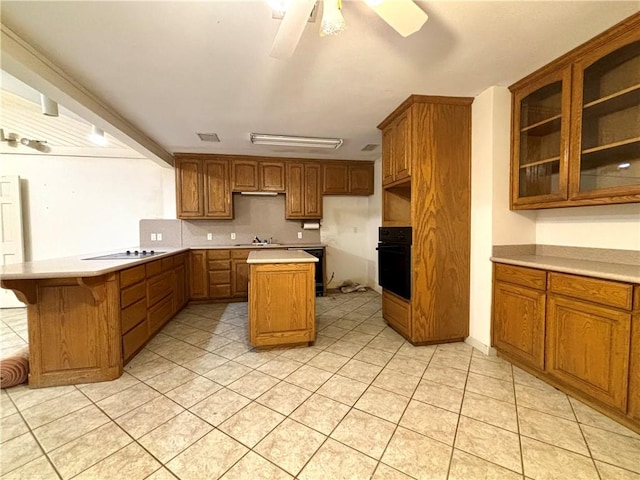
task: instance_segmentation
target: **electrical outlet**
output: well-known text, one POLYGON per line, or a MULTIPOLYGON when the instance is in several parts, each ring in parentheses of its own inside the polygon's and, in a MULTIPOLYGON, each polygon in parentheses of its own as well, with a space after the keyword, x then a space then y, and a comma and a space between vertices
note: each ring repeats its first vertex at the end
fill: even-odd
POLYGON ((212 240, 213 238, 212 233, 207 233, 207 240, 212 240))
POLYGON ((236 240, 236 233, 231 233, 230 236, 231 240, 236 240))
POLYGON ((303 233, 301 232, 297 232, 297 237, 298 239, 302 239, 303 237, 303 233))
POLYGON ((163 237, 162 233, 157 233, 157 241, 162 241, 163 237))
POLYGON ((150 237, 151 241, 156 241, 157 237, 155 233, 151 233, 150 237))

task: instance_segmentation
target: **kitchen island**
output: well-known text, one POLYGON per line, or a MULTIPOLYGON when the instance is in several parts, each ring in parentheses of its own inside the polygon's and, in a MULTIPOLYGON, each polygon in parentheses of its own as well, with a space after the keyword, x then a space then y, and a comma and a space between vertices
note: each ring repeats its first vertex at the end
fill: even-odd
POLYGON ((277 250, 267 250, 263 251, 251 251, 246 262, 250 265, 249 286, 249 342, 257 348, 270 348, 280 346, 294 346, 307 345, 315 340, 315 296, 314 277, 317 258, 303 251, 277 250))
POLYGON ((30 361, 29 387, 42 387, 104 381, 118 378, 122 373, 124 364, 136 354, 188 301, 186 274, 188 249, 174 248, 148 256, 106 260, 86 259, 87 255, 2 266, 2 287, 13 290, 19 299, 27 305, 30 361))

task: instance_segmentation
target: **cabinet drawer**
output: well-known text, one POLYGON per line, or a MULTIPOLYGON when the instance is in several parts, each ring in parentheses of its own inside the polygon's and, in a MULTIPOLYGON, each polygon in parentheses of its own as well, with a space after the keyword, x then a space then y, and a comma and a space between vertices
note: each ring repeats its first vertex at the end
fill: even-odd
POLYGON ((221 285, 229 285, 231 281, 231 271, 213 271, 209 273, 209 282, 210 286, 221 285))
POLYGON ((247 259, 250 252, 250 250, 233 250, 231 253, 231 257, 234 259, 247 259))
POLYGON ((149 337, 149 333, 148 322, 145 320, 122 337, 123 351, 125 362, 138 350, 142 347, 149 337))
POLYGON ((174 261, 173 257, 168 257, 160 260, 161 262, 161 270, 164 271, 171 269, 174 265, 174 261))
POLYGON ((628 310, 632 309, 632 285, 611 281, 565 274, 550 272, 549 277, 549 291, 555 293, 577 298, 583 300, 628 310))
POLYGON ((171 272, 165 272, 147 281, 147 305, 151 306, 155 304, 160 300, 171 293, 172 289, 172 283, 171 272))
POLYGON ((382 302, 383 318, 399 330, 403 334, 406 336, 410 336, 410 318, 411 314, 410 309, 410 304, 389 292, 383 291, 382 302))
POLYGON ((209 260, 208 265, 208 269, 209 271, 218 270, 230 270, 231 266, 231 264, 230 260, 209 260))
POLYGON ((150 277, 158 274, 161 273, 162 269, 162 260, 158 260, 145 264, 146 269, 146 273, 147 277, 150 277))
POLYGON ((544 290, 546 287, 546 271, 534 269, 524 267, 495 263, 495 280, 511 283, 540 290, 544 290))
POLYGON ((146 291, 145 286, 145 282, 141 282, 139 283, 121 290, 121 308, 124 308, 140 300, 145 298, 146 291))
POLYGON ((207 258, 210 260, 219 260, 228 259, 230 258, 230 254, 229 250, 207 250, 207 258))
POLYGON ((173 259, 173 264, 174 268, 176 266, 182 265, 185 263, 186 259, 186 254, 184 253, 180 254, 179 254, 172 257, 173 259))
POLYGON ((171 296, 168 296, 148 310, 148 314, 149 330, 152 335, 159 330, 173 315, 173 302, 171 296))
POLYGON ((121 288, 123 288, 136 283, 144 279, 145 277, 145 267, 142 265, 136 267, 127 269, 120 272, 120 284, 121 288))
POLYGON ((121 321, 122 333, 125 333, 142 321, 146 319, 147 311, 147 307, 145 299, 143 299, 121 310, 121 321))
POLYGON ((209 294, 210 298, 218 299, 227 298, 231 298, 231 288, 229 284, 225 285, 209 285, 209 294))

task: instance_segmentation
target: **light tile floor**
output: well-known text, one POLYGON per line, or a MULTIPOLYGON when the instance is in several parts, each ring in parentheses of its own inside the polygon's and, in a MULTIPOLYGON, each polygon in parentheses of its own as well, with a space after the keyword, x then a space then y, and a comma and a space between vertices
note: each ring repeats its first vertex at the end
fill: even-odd
MULTIPOLYGON (((488 357, 464 343, 415 348, 386 326, 380 314, 381 296, 370 292, 317 298, 318 341, 310 348, 256 352, 247 343, 247 304, 189 305, 126 366, 122 378, 112 382, 31 390, 24 385, 1 391, 0 397, 0 471, 3 479, 219 479, 426 479, 640 479, 640 436, 497 357, 488 357)), ((25 312, 21 309, 1 311, 0 331, 3 355, 23 346, 27 339, 25 312)))

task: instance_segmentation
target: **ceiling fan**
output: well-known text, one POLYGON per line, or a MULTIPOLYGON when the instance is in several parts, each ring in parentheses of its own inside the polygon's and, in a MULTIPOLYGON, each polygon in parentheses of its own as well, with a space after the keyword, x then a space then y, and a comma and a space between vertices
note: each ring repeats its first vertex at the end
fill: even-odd
MULTIPOLYGON (((282 22, 274 40, 270 56, 275 58, 282 59, 291 57, 295 50, 309 19, 320 0, 276 0, 278 6, 273 8, 285 13, 282 22)), ((412 0, 364 0, 367 5, 401 35, 406 37, 418 31, 427 20, 429 16, 412 0)), ((323 4, 323 12, 320 35, 334 35, 345 29, 345 23, 341 13, 341 0, 321 0, 323 4)))

